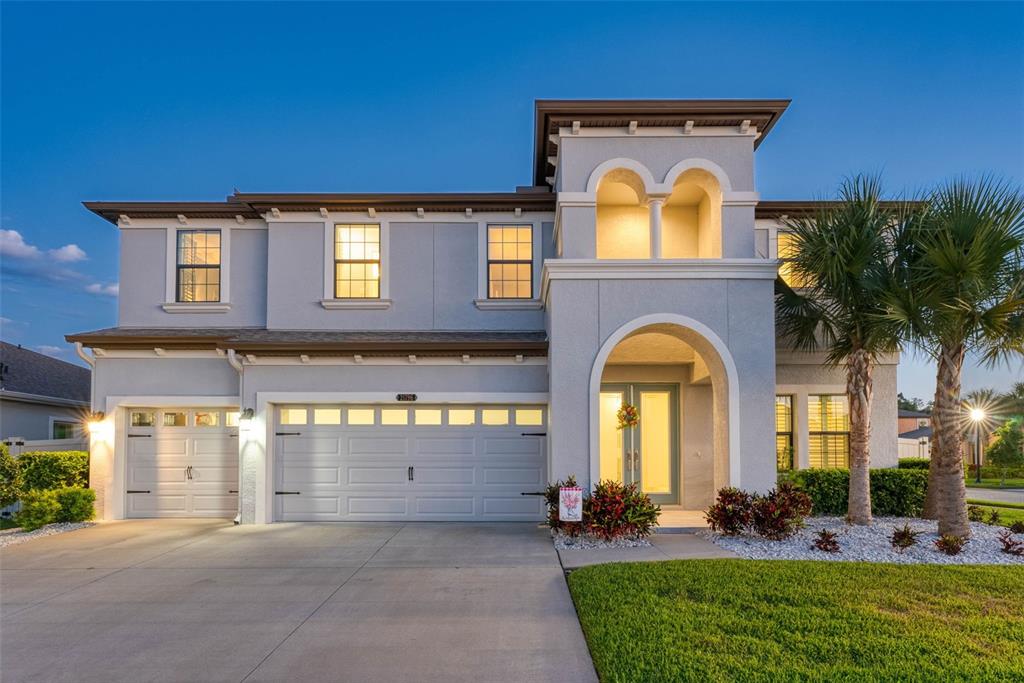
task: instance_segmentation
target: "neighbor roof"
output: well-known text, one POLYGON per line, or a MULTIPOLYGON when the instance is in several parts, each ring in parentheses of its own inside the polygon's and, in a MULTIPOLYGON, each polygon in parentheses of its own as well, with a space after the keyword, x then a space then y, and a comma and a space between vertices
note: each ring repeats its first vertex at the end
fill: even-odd
POLYGON ((923 418, 927 418, 931 417, 930 413, 926 412, 908 410, 902 409, 898 409, 898 417, 903 418, 912 418, 916 417, 923 418))
POLYGON ((545 185, 553 171, 547 159, 558 152, 550 136, 558 133, 559 128, 572 126, 578 120, 582 127, 627 127, 633 120, 641 127, 683 127, 691 120, 695 126, 738 126, 747 120, 761 133, 754 143, 756 149, 792 101, 787 99, 658 99, 654 100, 536 100, 535 105, 534 186, 545 185))
POLYGON ((919 428, 899 434, 899 438, 915 439, 926 438, 931 438, 932 434, 932 427, 919 427, 919 428))
POLYGON ((0 342, 0 396, 11 393, 37 397, 42 397, 87 404, 90 397, 91 374, 89 369, 60 360, 5 342, 0 342))
POLYGON ((401 355, 416 353, 431 355, 481 354, 486 355, 546 355, 548 335, 543 331, 490 331, 468 330, 434 331, 341 331, 319 330, 270 330, 262 328, 107 328, 66 336, 68 342, 80 342, 87 346, 114 349, 231 349, 241 352, 268 355, 322 354, 401 355))

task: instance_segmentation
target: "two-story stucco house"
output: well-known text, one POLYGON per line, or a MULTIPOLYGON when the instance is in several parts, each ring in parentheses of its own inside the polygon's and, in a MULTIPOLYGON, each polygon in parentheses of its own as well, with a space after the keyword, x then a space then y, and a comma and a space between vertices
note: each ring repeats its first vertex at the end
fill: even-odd
MULTIPOLYGON (((585 487, 602 477, 634 482, 664 506, 700 510, 727 484, 760 491, 774 486, 778 468, 846 465, 848 424, 842 371, 822 367, 821 358, 777 349, 772 284, 785 264, 786 240, 779 217, 808 209, 812 202, 761 202, 755 186, 754 156, 789 104, 786 100, 660 101, 539 101, 536 105, 533 184, 505 193, 413 194, 234 194, 222 202, 88 202, 86 207, 119 227, 121 238, 119 326, 67 337, 94 366, 93 409, 104 416, 92 436, 92 478, 102 518, 239 514, 243 523, 315 520, 534 520, 542 518, 542 499, 527 495, 555 479, 574 474, 585 487), (617 412, 624 402, 638 407, 640 425, 618 430, 617 412)), ((875 466, 895 465, 897 448, 894 358, 876 368, 872 452, 875 466)))

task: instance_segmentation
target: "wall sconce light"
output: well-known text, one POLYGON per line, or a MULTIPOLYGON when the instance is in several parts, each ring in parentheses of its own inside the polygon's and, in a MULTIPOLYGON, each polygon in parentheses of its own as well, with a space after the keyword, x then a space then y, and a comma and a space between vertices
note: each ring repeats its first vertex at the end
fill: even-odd
POLYGON ((253 408, 244 408, 240 413, 239 417, 240 421, 249 421, 254 418, 255 412, 253 408))

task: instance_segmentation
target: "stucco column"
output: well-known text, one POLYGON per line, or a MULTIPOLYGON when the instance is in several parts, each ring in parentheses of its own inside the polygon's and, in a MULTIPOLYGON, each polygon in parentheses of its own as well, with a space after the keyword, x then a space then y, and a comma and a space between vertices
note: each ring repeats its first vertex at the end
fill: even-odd
POLYGON ((662 259, 662 210, 665 199, 661 197, 653 197, 649 200, 650 216, 650 232, 651 258, 656 259, 662 259))

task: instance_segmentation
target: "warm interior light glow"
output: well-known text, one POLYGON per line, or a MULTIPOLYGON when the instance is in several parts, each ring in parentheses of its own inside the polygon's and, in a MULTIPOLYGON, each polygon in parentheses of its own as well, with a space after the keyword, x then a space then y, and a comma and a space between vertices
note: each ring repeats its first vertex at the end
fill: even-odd
POLYGON ((90 420, 87 425, 90 436, 95 439, 101 441, 111 441, 113 437, 114 428, 112 420, 104 419, 99 420, 90 420))
POLYGON ((976 422, 980 422, 984 420, 986 416, 986 414, 984 410, 978 407, 970 409, 970 417, 972 421, 976 422))

